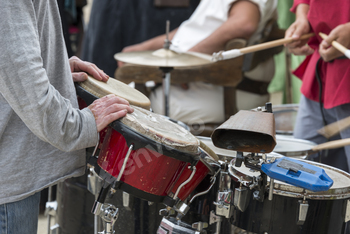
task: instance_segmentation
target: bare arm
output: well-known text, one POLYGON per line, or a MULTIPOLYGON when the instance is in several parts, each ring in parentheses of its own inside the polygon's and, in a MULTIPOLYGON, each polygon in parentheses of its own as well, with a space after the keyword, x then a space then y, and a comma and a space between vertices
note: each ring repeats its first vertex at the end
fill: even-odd
MULTIPOLYGON (((141 51, 148 50, 156 50, 162 48, 165 40, 166 39, 166 35, 164 34, 159 36, 158 36, 145 41, 141 43, 125 47, 122 51, 123 52, 141 51)), ((169 32, 169 40, 173 40, 172 39, 176 33, 177 29, 177 28, 169 32)))
POLYGON ((210 54, 224 49, 225 44, 232 39, 236 38, 240 38, 249 39, 253 34, 256 30, 258 26, 260 18, 260 13, 259 9, 257 5, 251 2, 247 1, 236 1, 232 6, 229 12, 228 20, 224 23, 215 31, 208 37, 189 50, 192 51, 210 54))

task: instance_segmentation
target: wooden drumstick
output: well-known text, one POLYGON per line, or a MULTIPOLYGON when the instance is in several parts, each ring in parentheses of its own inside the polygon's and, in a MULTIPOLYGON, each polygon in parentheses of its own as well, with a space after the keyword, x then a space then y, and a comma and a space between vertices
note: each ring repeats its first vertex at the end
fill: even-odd
POLYGON ((217 61, 229 59, 233 58, 249 53, 251 53, 271 48, 279 46, 286 44, 288 44, 295 41, 307 39, 315 35, 313 34, 315 33, 311 33, 303 35, 298 39, 292 38, 284 38, 264 43, 247 47, 246 48, 229 50, 227 51, 221 51, 212 55, 212 59, 213 61, 217 61))
POLYGON ((350 145, 350 138, 345 138, 347 139, 343 139, 331 141, 321 144, 314 146, 311 150, 315 152, 315 151, 331 149, 343 147, 349 145, 350 145))
MULTIPOLYGON (((342 45, 338 42, 336 41, 332 41, 332 46, 334 47, 341 52, 348 58, 350 59, 350 50, 346 48, 346 47, 342 45)), ((325 39, 329 36, 325 34, 320 32, 319 34, 322 39, 325 39)))
POLYGON ((343 119, 328 125, 318 130, 318 133, 329 139, 330 138, 338 134, 345 129, 350 127, 350 117, 347 117, 343 119))

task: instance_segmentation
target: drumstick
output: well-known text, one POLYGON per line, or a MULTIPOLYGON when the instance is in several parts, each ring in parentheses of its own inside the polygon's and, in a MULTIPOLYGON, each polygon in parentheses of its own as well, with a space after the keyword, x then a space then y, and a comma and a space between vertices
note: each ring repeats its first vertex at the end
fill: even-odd
POLYGON ((315 151, 331 149, 343 147, 349 145, 350 145, 350 138, 345 138, 347 139, 343 139, 331 141, 321 144, 314 146, 311 150, 315 152, 315 151))
MULTIPOLYGON (((334 47, 341 52, 348 58, 350 59, 350 50, 346 48, 346 47, 342 45, 338 42, 336 41, 332 41, 332 46, 334 47)), ((320 32, 319 34, 322 39, 325 39, 329 36, 325 34, 320 32)))
POLYGON ((328 125, 318 130, 318 133, 329 139, 330 138, 338 134, 345 129, 349 127, 350 127, 350 117, 347 117, 343 119, 328 125))
POLYGON ((245 54, 267 49, 279 46, 293 42, 299 40, 307 39, 315 35, 313 34, 315 33, 311 33, 303 35, 298 39, 292 38, 284 38, 264 43, 247 47, 240 49, 236 49, 225 51, 221 51, 212 55, 212 59, 213 61, 217 61, 229 59, 237 57, 245 54))

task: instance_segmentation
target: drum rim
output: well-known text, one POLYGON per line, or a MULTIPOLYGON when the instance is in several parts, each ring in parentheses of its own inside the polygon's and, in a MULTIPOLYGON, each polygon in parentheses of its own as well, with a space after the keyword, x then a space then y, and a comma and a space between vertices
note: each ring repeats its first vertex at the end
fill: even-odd
POLYGON ((169 148, 177 149, 178 151, 191 154, 200 154, 199 148, 200 144, 199 140, 187 130, 179 125, 171 121, 162 115, 152 112, 136 106, 131 106, 134 108, 134 112, 127 115, 119 120, 122 123, 130 129, 154 141, 164 145, 169 148), (172 131, 176 133, 174 138, 169 137, 168 135, 164 134, 164 131, 169 132, 173 132, 163 127, 167 127, 168 126, 163 126, 160 129, 159 126, 154 126, 150 123, 157 122, 163 125, 169 124, 169 128, 173 127, 172 131), (140 115, 140 117, 137 116, 140 115))
MULTIPOLYGON (((88 76, 88 79, 84 81, 77 83, 78 87, 79 86, 88 93, 92 95, 97 98, 100 98, 109 94, 113 94, 121 98, 128 100, 129 103, 133 105, 143 108, 149 109, 151 105, 149 98, 145 95, 139 91, 120 81, 112 78, 109 79, 109 82, 113 82, 117 83, 122 86, 127 87, 129 87, 124 89, 130 89, 130 92, 132 89, 135 94, 137 93, 137 98, 129 98, 119 94, 115 92, 111 92, 105 89, 103 85, 108 85, 108 84, 101 81, 97 80, 90 76, 88 76), (93 90, 91 86, 93 86, 99 89, 99 90, 104 93, 101 94, 94 90, 93 90), (141 100, 141 96, 142 98, 144 100, 141 100), (99 83, 104 84, 102 85, 99 83)), ((111 88, 110 84, 109 87, 111 88)))
MULTIPOLYGON (((225 149, 217 147, 213 144, 212 139, 210 137, 200 136, 196 136, 197 138, 205 144, 205 141, 209 139, 210 139, 214 147, 215 147, 223 151, 224 152, 235 152, 237 151, 225 149)), ((213 150, 214 152, 218 157, 220 162, 221 159, 222 161, 222 158, 229 158, 231 160, 237 156, 234 156, 221 153, 219 153, 215 152, 212 148, 212 152, 213 150)), ((209 145, 208 147, 210 148, 209 145)))
MULTIPOLYGON (((274 194, 283 196, 299 198, 306 198, 314 200, 337 199, 345 199, 350 198, 350 187, 330 189, 326 191, 320 192, 314 192, 298 187, 288 184, 283 184, 279 183, 275 180, 273 192, 274 194)), ((252 178, 251 176, 247 175, 240 171, 234 168, 235 159, 232 159, 228 166, 228 171, 230 176, 236 178, 235 182, 242 183, 244 186, 249 187, 248 183, 249 183, 252 178)), ((306 160, 299 160, 307 163, 311 162, 317 166, 324 168, 330 169, 344 175, 350 179, 350 174, 342 170, 328 165, 306 160)), ((266 184, 269 185, 269 180, 266 184)))
POLYGON ((280 135, 276 134, 276 141, 277 143, 275 147, 275 149, 277 145, 279 140, 284 140, 292 142, 297 142, 309 145, 311 147, 308 149, 303 150, 287 151, 276 151, 274 148, 273 152, 274 152, 287 156, 295 157, 296 156, 308 156, 312 147, 312 146, 316 146, 317 144, 313 142, 308 140, 300 139, 289 137, 283 136, 285 135, 280 135))
POLYGON ((200 147, 201 150, 203 150, 201 153, 200 161, 208 168, 210 172, 208 173, 211 175, 213 175, 218 171, 213 168, 217 167, 215 168, 218 169, 221 167, 220 163, 213 159, 207 152, 200 147))

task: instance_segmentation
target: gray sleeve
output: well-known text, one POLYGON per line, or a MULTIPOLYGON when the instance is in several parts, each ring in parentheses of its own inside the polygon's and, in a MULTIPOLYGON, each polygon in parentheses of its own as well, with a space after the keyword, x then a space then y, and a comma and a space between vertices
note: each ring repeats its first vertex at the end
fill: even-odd
MULTIPOLYGON (((42 140, 64 151, 70 151, 93 146, 97 140, 97 132, 94 117, 89 109, 85 109, 81 111, 73 107, 70 101, 62 96, 50 83, 44 64, 49 59, 56 59, 54 58, 42 58, 43 54, 53 55, 42 50, 39 43, 45 43, 45 38, 39 38, 39 30, 44 30, 38 28, 38 16, 33 1, 23 0, 10 1, 6 0, 0 0, 0 80, 0 92, 14 111, 31 131, 42 140)), ((66 62, 58 62, 58 66, 62 65, 62 70, 67 70, 66 62)), ((56 79, 68 73, 63 72, 55 77, 56 79)), ((51 23, 60 23, 48 21, 46 26, 49 27, 51 23)), ((66 85, 72 86, 72 82, 66 85)), ((57 45, 49 45, 54 47, 57 45)))

